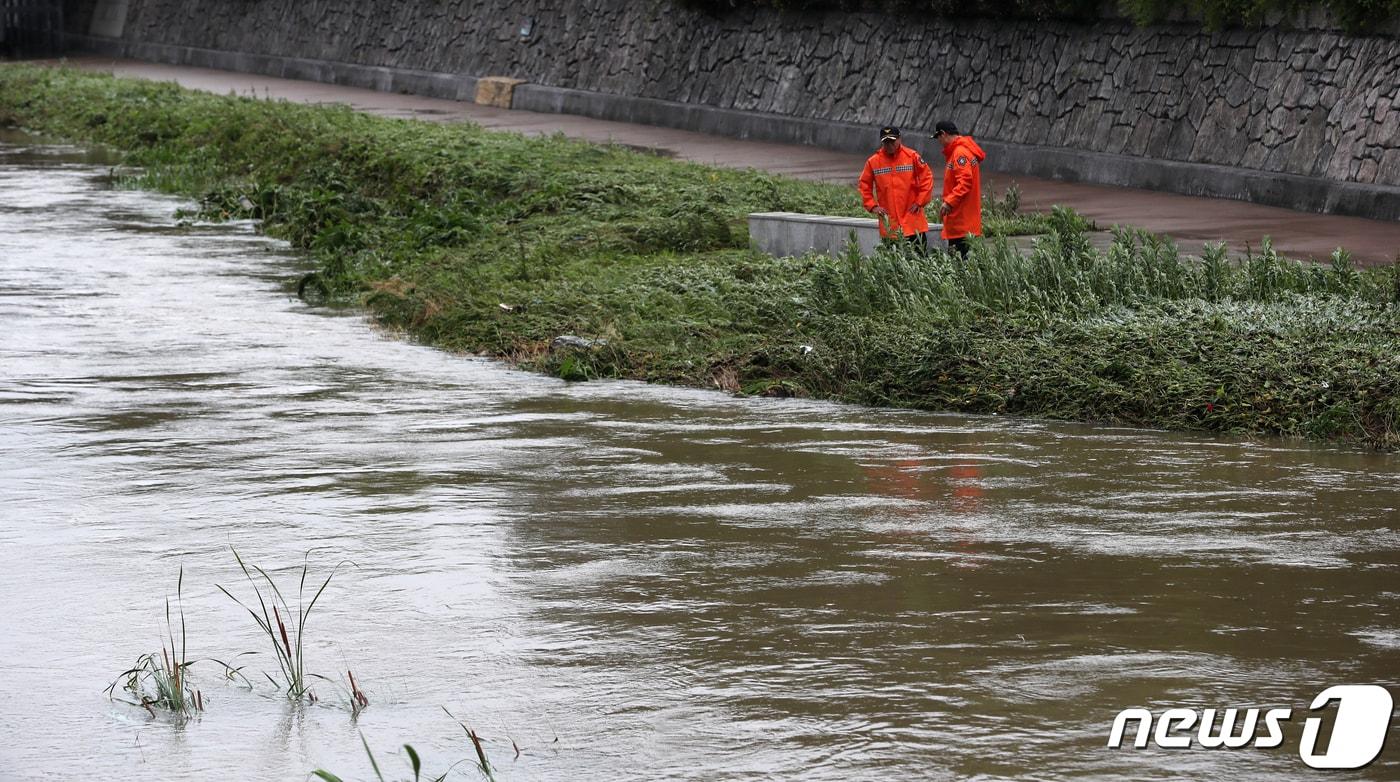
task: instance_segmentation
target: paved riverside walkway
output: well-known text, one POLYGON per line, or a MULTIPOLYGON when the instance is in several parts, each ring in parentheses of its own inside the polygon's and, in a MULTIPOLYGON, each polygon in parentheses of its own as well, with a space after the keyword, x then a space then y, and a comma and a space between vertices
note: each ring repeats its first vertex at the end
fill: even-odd
MULTIPOLYGON (((661 127, 614 122, 571 115, 508 110, 470 103, 234 72, 95 57, 68 58, 69 65, 132 77, 175 82, 190 88, 225 94, 230 92, 312 103, 342 103, 372 114, 438 121, 471 121, 486 128, 535 135, 561 134, 571 137, 638 147, 681 159, 733 168, 754 168, 803 179, 855 183, 865 157, 808 146, 741 140, 661 127)), ((984 192, 999 194, 1013 182, 1020 188, 1022 209, 1047 211, 1053 204, 1069 205, 1102 227, 1118 224, 1131 225, 1174 237, 1183 251, 1197 255, 1205 242, 1225 241, 1235 253, 1258 247, 1262 237, 1270 236, 1277 250, 1292 257, 1326 259, 1338 245, 1348 248, 1359 263, 1378 264, 1400 260, 1400 223, 1308 213, 1229 200, 1194 197, 1137 189, 1055 181, 1033 177, 998 173, 990 160, 984 174, 984 192)), ((935 141, 911 137, 905 142, 935 161, 940 159, 935 141)), ((871 129, 871 152, 877 148, 876 129, 871 129)))

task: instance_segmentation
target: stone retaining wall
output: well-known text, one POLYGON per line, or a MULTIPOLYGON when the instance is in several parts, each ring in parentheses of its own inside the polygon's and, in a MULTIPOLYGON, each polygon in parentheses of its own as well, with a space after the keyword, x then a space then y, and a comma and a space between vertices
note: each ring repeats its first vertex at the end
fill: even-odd
MULTIPOLYGON (((1124 21, 1077 24, 928 19, 866 14, 808 14, 749 8, 716 18, 665 0, 414 0, 394 3, 356 0, 123 0, 128 6, 123 41, 462 75, 514 77, 565 96, 581 91, 641 104, 674 102, 700 108, 762 113, 799 121, 793 127, 894 124, 923 130, 948 116, 981 141, 1016 149, 999 168, 1099 180, 1127 177, 1117 170, 1159 172, 1112 184, 1142 184, 1319 209, 1364 213, 1373 200, 1389 203, 1377 216, 1400 218, 1400 42, 1392 36, 1349 37, 1327 29, 1203 32, 1184 24, 1138 29, 1124 21), (1187 177, 1161 177, 1159 163, 1183 164, 1187 177)), ((70 0, 69 19, 81 26, 83 13, 112 0, 70 0)))

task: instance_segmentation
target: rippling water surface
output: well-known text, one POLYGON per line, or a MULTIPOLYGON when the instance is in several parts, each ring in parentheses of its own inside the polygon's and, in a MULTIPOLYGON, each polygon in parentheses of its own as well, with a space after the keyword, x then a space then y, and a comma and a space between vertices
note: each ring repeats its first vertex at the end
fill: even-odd
MULTIPOLYGON (((1317 776, 1298 760, 1296 737, 1311 697, 1330 684, 1379 683, 1400 694, 1400 464, 1395 457, 1284 443, 758 399, 622 383, 569 384, 384 336, 355 313, 310 308, 288 293, 302 260, 245 224, 177 226, 175 198, 109 189, 103 167, 81 151, 11 140, 0 146, 0 565, 5 630, 0 635, 0 779, 294 780, 321 766, 348 778, 371 778, 360 734, 399 778, 409 768, 398 746, 413 743, 434 775, 475 753, 444 707, 481 734, 500 780, 940 779, 1273 779, 1317 776), (308 625, 308 667, 338 681, 352 669, 372 704, 355 720, 335 684, 318 682, 319 704, 291 707, 260 673, 277 669, 251 619, 215 586, 249 597, 232 549, 292 586, 308 551, 313 577, 342 564, 308 625), (1290 706, 1297 715, 1284 748, 1227 751, 1105 749, 1109 725, 1120 708, 1290 706), (191 657, 240 658, 253 689, 222 682, 216 665, 194 667, 208 711, 182 725, 105 697, 104 688, 141 653, 159 649, 164 604, 181 570, 191 657)), ((1400 744, 1392 727, 1388 751, 1371 767, 1335 778, 1400 779, 1400 744)), ((482 778, 467 762, 456 778, 482 778)))

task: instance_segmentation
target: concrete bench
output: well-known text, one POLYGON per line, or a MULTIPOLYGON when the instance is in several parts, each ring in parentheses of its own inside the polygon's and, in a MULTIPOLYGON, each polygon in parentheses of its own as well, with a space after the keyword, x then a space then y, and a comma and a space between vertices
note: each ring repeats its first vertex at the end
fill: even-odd
MULTIPOLYGON (((862 255, 871 255, 880 242, 878 222, 875 218, 856 218, 783 212, 749 213, 748 220, 750 241, 758 249, 776 257, 794 257, 813 252, 835 256, 845 252, 853 233, 862 255)), ((946 242, 937 236, 942 224, 930 224, 930 245, 934 247, 946 247, 946 242)))

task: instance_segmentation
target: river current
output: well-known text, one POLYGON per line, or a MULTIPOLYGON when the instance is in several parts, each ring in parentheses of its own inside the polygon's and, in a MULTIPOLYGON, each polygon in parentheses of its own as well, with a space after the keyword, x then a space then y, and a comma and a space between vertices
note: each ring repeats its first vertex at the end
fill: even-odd
MULTIPOLYGON (((305 305, 289 287, 306 262, 250 224, 179 224, 175 198, 111 188, 99 156, 11 136, 0 140, 0 690, 0 779, 300 780, 319 767, 349 779, 373 779, 362 736, 389 780, 413 778, 401 744, 413 744, 433 777, 458 761, 452 779, 484 779, 460 721, 479 734, 497 780, 1293 779, 1319 775, 1298 758, 1298 735, 1313 695, 1334 684, 1379 684, 1400 695, 1400 461, 1394 456, 1291 442, 890 410, 610 382, 572 384, 425 347, 377 330, 361 313, 305 305), (1282 748, 1107 748, 1115 714, 1133 708, 1293 708, 1282 748), (251 616, 217 588, 253 599, 233 550, 293 592, 305 561, 314 587, 335 572, 306 626, 305 654, 318 702, 293 706, 266 679, 278 666, 251 616), (229 680, 208 660, 190 668, 206 710, 189 721, 156 714, 103 692, 140 654, 158 651, 180 577, 189 656, 235 662, 252 685, 229 680), (370 703, 356 716, 343 689, 351 670, 370 703)), ((1400 780, 1400 725, 1392 725, 1386 752, 1369 767, 1332 778, 1400 780)))

